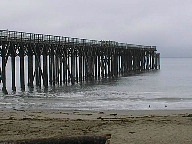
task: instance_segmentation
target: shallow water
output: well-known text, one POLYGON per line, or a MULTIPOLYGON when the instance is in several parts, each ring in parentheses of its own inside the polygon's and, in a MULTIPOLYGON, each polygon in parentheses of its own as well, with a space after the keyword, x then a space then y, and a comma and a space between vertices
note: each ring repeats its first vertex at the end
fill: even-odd
MULTIPOLYGON (((170 109, 192 109, 192 74, 191 76, 192 69, 191 64, 192 58, 161 58, 161 70, 144 73, 126 77, 121 77, 114 79, 106 79, 99 81, 89 83, 85 83, 81 85, 77 84, 73 86, 67 86, 49 87, 48 91, 44 91, 43 89, 36 90, 32 92, 19 92, 19 91, 15 94, 3 95, 1 91, 0 96, 0 108, 8 108, 31 109, 69 109, 92 110, 106 110, 110 109, 117 110, 137 110, 170 109)), ((11 89, 9 81, 8 83, 8 89, 11 89)))

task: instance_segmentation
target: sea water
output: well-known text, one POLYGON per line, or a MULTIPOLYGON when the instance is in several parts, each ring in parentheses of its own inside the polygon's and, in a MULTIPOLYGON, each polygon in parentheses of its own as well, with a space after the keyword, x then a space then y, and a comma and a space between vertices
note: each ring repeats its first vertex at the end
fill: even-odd
MULTIPOLYGON (((192 69, 191 65, 192 61, 192 58, 161 58, 161 70, 157 70, 125 77, 120 77, 113 79, 104 79, 97 81, 69 86, 63 86, 49 87, 46 91, 42 89, 36 89, 32 91, 27 90, 26 92, 22 92, 18 90, 16 93, 9 93, 7 96, 0 92, 0 108, 32 109, 54 109, 87 110, 155 110, 159 109, 163 110, 170 109, 192 109, 192 69)), ((11 79, 8 75, 7 85, 8 91, 11 91, 11 79)), ((19 80, 17 77, 17 85, 19 85, 19 80)), ((11 70, 8 66, 8 74, 11 70)), ((17 67, 17 71, 20 69, 17 67)), ((1 83, 0 87, 2 87, 1 83)))

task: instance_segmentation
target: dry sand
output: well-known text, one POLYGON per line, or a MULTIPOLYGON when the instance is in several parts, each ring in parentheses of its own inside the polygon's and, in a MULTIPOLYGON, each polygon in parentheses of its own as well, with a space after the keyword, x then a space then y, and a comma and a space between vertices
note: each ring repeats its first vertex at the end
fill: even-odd
POLYGON ((161 144, 159 143, 166 144, 192 144, 192 110, 164 111, 116 111, 85 111, 49 110, 16 110, 0 109, 0 141, 11 140, 38 139, 36 138, 60 138, 66 136, 96 135, 112 134, 111 144, 161 144))

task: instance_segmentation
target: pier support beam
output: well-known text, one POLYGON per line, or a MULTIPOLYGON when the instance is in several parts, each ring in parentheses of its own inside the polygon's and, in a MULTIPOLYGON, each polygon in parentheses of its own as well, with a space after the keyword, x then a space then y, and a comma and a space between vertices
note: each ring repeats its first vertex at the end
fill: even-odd
POLYGON ((28 85, 30 88, 34 88, 33 84, 34 78, 33 73, 34 75, 33 68, 33 54, 31 50, 28 54, 28 85))
POLYGON ((4 43, 2 46, 1 56, 2 58, 2 74, 1 72, 2 76, 1 77, 3 85, 2 90, 4 94, 8 94, 8 92, 6 86, 6 51, 5 50, 6 48, 4 43))
POLYGON ((44 88, 48 88, 48 69, 47 62, 48 64, 47 59, 47 53, 44 49, 43 54, 43 82, 44 88))
POLYGON ((25 78, 24 69, 25 71, 24 64, 24 50, 22 45, 21 44, 19 53, 20 55, 20 79, 21 91, 25 91, 25 78))

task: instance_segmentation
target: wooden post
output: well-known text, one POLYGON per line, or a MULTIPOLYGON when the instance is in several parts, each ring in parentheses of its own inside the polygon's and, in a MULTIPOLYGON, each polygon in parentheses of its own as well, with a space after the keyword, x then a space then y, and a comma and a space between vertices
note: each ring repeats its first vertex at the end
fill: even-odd
POLYGON ((19 48, 21 48, 20 53, 20 78, 21 90, 24 91, 25 91, 25 84, 24 71, 24 52, 22 47, 19 48))
POLYGON ((1 54, 2 58, 2 81, 3 85, 2 90, 4 94, 8 94, 8 92, 6 88, 6 54, 5 50, 6 48, 4 44, 2 46, 2 50, 1 54))
POLYGON ((87 71, 87 80, 93 80, 94 78, 94 59, 92 55, 88 55, 87 58, 87 63, 86 67, 87 71))
POLYGON ((53 84, 52 71, 52 55, 50 51, 49 58, 49 82, 51 86, 53 84))
POLYGON ((104 77, 104 63, 103 54, 101 57, 101 75, 103 79, 104 77))
POLYGON ((129 55, 128 51, 126 51, 125 64, 126 73, 130 72, 129 71, 129 55))
POLYGON ((133 62, 134 66, 134 72, 136 72, 137 68, 137 53, 135 49, 134 52, 134 64, 133 62))
POLYGON ((16 91, 15 78, 16 80, 15 73, 15 57, 13 54, 11 57, 12 73, 12 90, 15 91, 16 91))
POLYGON ((82 82, 82 53, 80 49, 79 54, 79 81, 82 82))
POLYGON ((67 65, 68 73, 67 77, 68 79, 67 78, 68 82, 69 84, 71 80, 71 73, 70 69, 71 71, 70 66, 69 54, 69 50, 68 49, 67 58, 67 65))
POLYGON ((152 67, 151 56, 151 51, 149 51, 149 69, 153 68, 152 67))
POLYGON ((39 81, 39 87, 41 87, 41 79, 42 75, 41 70, 41 55, 39 53, 38 60, 38 69, 39 75, 38 73, 39 79, 38 77, 39 81))
POLYGON ((56 72, 55 59, 55 54, 53 50, 52 57, 52 63, 53 77, 53 86, 55 86, 56 82, 56 72))
POLYGON ((40 87, 38 86, 40 86, 40 81, 39 76, 40 78, 39 73, 39 60, 38 59, 39 57, 36 52, 35 59, 35 72, 36 82, 36 86, 40 87))
POLYGON ((98 55, 98 79, 100 79, 100 72, 101 74, 100 70, 101 64, 100 55, 98 55))
POLYGON ((124 54, 122 52, 121 57, 121 74, 123 77, 124 73, 124 54))
POLYGON ((147 70, 151 69, 150 68, 150 54, 148 50, 147 51, 147 70))
POLYGON ((158 54, 154 53, 154 69, 157 69, 157 55, 158 54))
POLYGON ((152 51, 152 63, 151 68, 154 69, 154 51, 152 51))
POLYGON ((31 88, 35 87, 33 85, 33 78, 34 80, 33 75, 33 54, 29 53, 28 56, 28 86, 31 88))
POLYGON ((119 54, 118 56, 118 73, 119 77, 121 74, 121 59, 119 54))
POLYGON ((83 82, 85 79, 85 54, 84 52, 83 59, 83 82))
POLYGON ((44 49, 43 58, 43 84, 45 88, 48 88, 48 71, 47 68, 48 70, 47 65, 47 54, 45 50, 44 49))
POLYGON ((95 63, 94 61, 95 67, 95 78, 97 81, 97 65, 98 67, 97 60, 97 55, 95 55, 95 63))
POLYGON ((62 85, 63 81, 62 79, 64 74, 63 75, 62 68, 63 68, 62 65, 63 64, 62 60, 63 62, 61 54, 59 58, 60 64, 60 70, 59 68, 60 72, 59 70, 60 76, 60 85, 62 85))
POLYGON ((112 78, 114 77, 114 54, 113 49, 112 47, 110 55, 111 59, 110 63, 111 62, 110 66, 111 68, 111 69, 110 73, 112 78))
POLYGON ((116 53, 115 52, 114 59, 114 74, 116 78, 118 75, 118 58, 116 53))
POLYGON ((158 66, 160 70, 160 52, 158 55, 158 66))
POLYGON ((129 72, 133 71, 132 70, 132 55, 130 49, 129 51, 128 54, 129 52, 128 59, 129 59, 128 66, 129 72))
POLYGON ((107 57, 105 53, 104 60, 104 69, 105 73, 105 77, 106 79, 108 75, 107 72, 107 57))
POLYGON ((75 59, 76 71, 76 83, 78 83, 78 58, 77 49, 75 55, 75 59))
POLYGON ((142 71, 146 70, 145 69, 145 51, 143 49, 142 54, 142 71))
POLYGON ((107 57, 108 59, 107 60, 108 64, 107 62, 108 66, 108 77, 111 77, 111 71, 110 68, 111 70, 111 65, 110 60, 111 62, 110 58, 111 60, 109 52, 107 57))
POLYGON ((64 52, 63 59, 63 84, 66 84, 67 80, 67 59, 66 52, 64 52))
POLYGON ((72 85, 75 84, 75 61, 74 50, 74 48, 72 52, 71 50, 71 81, 72 85))
POLYGON ((59 57, 58 52, 56 52, 55 59, 55 78, 56 84, 59 84, 59 57))

